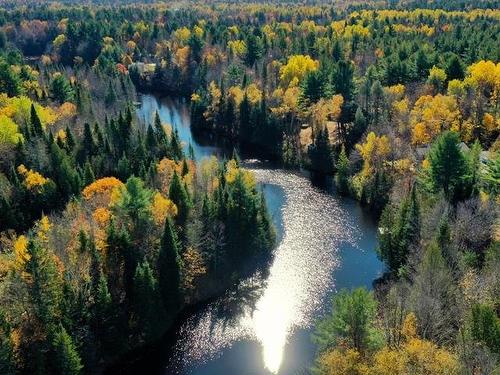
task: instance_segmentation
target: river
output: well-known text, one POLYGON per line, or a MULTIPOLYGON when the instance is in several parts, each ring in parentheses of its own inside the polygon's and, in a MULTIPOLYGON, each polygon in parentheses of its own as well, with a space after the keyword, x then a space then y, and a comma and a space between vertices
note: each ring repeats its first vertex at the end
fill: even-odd
MULTIPOLYGON (((329 311, 331 296, 340 289, 361 286, 371 287, 373 280, 382 274, 383 268, 374 251, 376 244, 376 225, 354 200, 338 197, 331 188, 320 188, 313 186, 308 178, 302 174, 271 167, 257 160, 243 160, 243 166, 253 171, 264 194, 278 234, 278 244, 267 276, 256 275, 248 280, 243 280, 237 290, 215 301, 188 317, 175 334, 175 344, 167 350, 160 366, 164 374, 222 375, 229 374, 273 374, 286 375, 307 374, 317 351, 311 340, 311 334, 315 321, 329 311), (230 318, 219 312, 228 303, 238 306, 230 318), (247 289, 256 297, 248 299, 246 294, 247 289)), ((191 133, 189 107, 178 100, 159 99, 152 95, 142 95, 138 115, 143 121, 152 122, 155 111, 159 112, 161 121, 176 127, 186 150, 191 144, 196 160, 213 155, 222 157, 223 151, 207 142, 201 142, 191 133)))

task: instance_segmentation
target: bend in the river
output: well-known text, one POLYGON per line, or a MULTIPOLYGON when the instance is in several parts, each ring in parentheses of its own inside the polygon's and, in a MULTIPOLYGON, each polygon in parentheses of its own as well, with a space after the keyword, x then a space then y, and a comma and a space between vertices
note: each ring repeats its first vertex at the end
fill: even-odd
MULTIPOLYGON (((265 194, 267 203, 279 234, 279 244, 275 251, 269 274, 265 279, 259 275, 241 282, 241 289, 249 288, 259 293, 257 298, 249 304, 243 296, 234 295, 222 297, 188 319, 180 328, 177 334, 178 338, 169 359, 165 358, 166 373, 195 374, 261 374, 266 373, 295 374, 310 367, 316 350, 310 341, 310 328, 330 304, 329 299, 334 291, 344 287, 365 286, 370 287, 373 280, 380 275, 383 269, 374 252, 376 244, 376 232, 374 222, 351 200, 340 198, 331 192, 314 187, 306 176, 281 169, 270 168, 257 161, 245 161, 243 165, 255 173, 257 180, 265 194), (226 298, 233 298, 242 305, 239 314, 226 320, 220 313, 220 305, 227 303, 226 298)), ((191 134, 189 112, 186 105, 177 101, 166 99, 160 100, 151 95, 142 95, 138 116, 146 121, 151 121, 157 109, 162 120, 176 127, 186 148, 191 144, 197 159, 212 155, 222 155, 220 148, 199 144, 191 134)))

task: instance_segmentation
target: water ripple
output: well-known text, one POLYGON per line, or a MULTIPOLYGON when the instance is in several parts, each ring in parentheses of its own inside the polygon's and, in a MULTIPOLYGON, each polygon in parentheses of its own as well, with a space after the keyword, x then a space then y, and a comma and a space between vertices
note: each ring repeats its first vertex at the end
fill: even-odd
POLYGON ((312 186, 308 178, 286 171, 262 168, 252 163, 247 163, 246 168, 253 170, 259 184, 279 186, 282 190, 285 198, 281 210, 283 234, 275 254, 267 280, 259 280, 258 276, 242 283, 260 283, 262 293, 253 308, 246 308, 238 318, 229 322, 219 319, 217 312, 217 302, 208 307, 202 314, 188 320, 181 329, 175 351, 175 359, 180 362, 175 367, 186 367, 201 364, 216 357, 222 350, 241 340, 255 340, 261 344, 264 365, 272 373, 278 373, 287 340, 296 329, 309 327, 313 322, 315 310, 320 309, 325 296, 335 285, 332 275, 334 270, 339 266, 339 250, 341 243, 350 242, 354 247, 360 231, 348 220, 348 213, 343 210, 334 196, 312 186))

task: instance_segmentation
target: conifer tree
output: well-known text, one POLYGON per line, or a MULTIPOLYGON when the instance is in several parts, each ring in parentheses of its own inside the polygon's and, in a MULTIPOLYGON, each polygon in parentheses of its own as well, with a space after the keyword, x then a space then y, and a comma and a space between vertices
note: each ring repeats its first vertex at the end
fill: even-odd
POLYGON ((173 132, 171 137, 170 146, 173 158, 177 161, 181 160, 183 156, 183 154, 181 142, 179 138, 178 130, 176 127, 173 132))
POLYGON ((140 333, 140 335, 146 342, 159 336, 162 332, 162 326, 165 318, 157 281, 154 276, 148 262, 145 260, 138 264, 135 272, 133 284, 133 294, 132 299, 136 328, 140 333))
POLYGON ((185 188, 182 183, 179 176, 175 170, 173 175, 169 190, 169 197, 176 205, 178 209, 178 213, 176 219, 177 224, 181 226, 185 224, 189 214, 191 206, 190 200, 185 188))
POLYGON ((83 367, 81 360, 73 341, 64 328, 65 327, 60 326, 54 337, 53 344, 53 349, 55 353, 55 361, 54 366, 57 374, 62 375, 76 375, 80 374, 83 367))
POLYGON ((83 182, 84 186, 88 186, 89 185, 93 182, 95 181, 95 176, 93 171, 92 166, 88 160, 85 163, 83 173, 83 182))
POLYGON ((434 189, 439 190, 443 190, 446 198, 452 202, 455 202, 462 197, 464 193, 467 170, 466 160, 459 147, 459 138, 457 134, 449 131, 443 133, 434 143, 428 157, 430 164, 430 176, 434 189))
POLYGON ((40 136, 44 135, 43 127, 39 117, 36 111, 34 104, 32 102, 30 112, 31 126, 35 135, 40 136))
POLYGON ((336 165, 337 171, 335 177, 335 181, 337 190, 340 194, 345 195, 349 193, 349 161, 346 154, 344 145, 342 145, 341 149, 336 165))
POLYGON ((159 285, 166 313, 171 317, 176 314, 181 304, 180 279, 181 260, 180 259, 180 247, 174 226, 170 218, 166 218, 164 231, 161 242, 158 260, 159 285))

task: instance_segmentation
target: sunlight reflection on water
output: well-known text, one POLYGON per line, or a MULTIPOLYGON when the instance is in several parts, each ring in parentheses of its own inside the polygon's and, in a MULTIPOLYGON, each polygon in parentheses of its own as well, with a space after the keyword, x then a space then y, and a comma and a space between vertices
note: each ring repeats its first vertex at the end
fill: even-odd
POLYGON ((254 172, 259 183, 279 186, 283 189, 285 201, 281 209, 283 224, 283 236, 276 250, 267 280, 262 280, 257 277, 243 282, 250 283, 258 283, 263 291, 254 308, 248 308, 236 319, 229 322, 217 318, 216 303, 209 306, 201 316, 191 319, 181 328, 180 337, 175 349, 176 357, 181 367, 199 364, 214 358, 224 349, 241 340, 254 340, 261 343, 263 362, 269 372, 278 374, 283 358, 284 350, 287 340, 296 329, 309 327, 313 322, 315 310, 320 309, 326 293, 334 287, 333 270, 339 266, 338 248, 342 242, 348 242, 354 245, 360 231, 347 220, 347 214, 339 205, 334 196, 313 187, 307 178, 283 170, 262 169, 252 163, 247 162, 246 167, 254 172))

